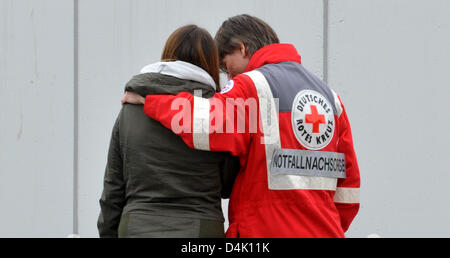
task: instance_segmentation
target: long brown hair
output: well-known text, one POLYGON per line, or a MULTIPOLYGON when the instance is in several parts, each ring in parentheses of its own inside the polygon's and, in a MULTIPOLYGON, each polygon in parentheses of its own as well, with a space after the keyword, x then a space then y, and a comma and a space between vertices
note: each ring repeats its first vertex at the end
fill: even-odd
POLYGON ((219 65, 218 50, 214 40, 208 31, 195 25, 186 25, 175 30, 169 37, 166 43, 161 57, 162 61, 172 61, 177 60, 191 63, 200 67, 210 74, 216 84, 218 89, 220 88, 219 65))

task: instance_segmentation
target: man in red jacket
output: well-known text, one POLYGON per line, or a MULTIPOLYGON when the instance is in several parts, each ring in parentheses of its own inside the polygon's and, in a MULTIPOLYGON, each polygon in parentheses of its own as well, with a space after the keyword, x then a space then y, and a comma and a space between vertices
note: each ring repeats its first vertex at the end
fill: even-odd
MULTIPOLYGON (((289 44, 280 44, 276 33, 263 20, 247 15, 240 15, 231 18, 223 23, 216 35, 222 69, 228 73, 230 80, 224 88, 210 99, 206 99, 186 93, 175 95, 146 95, 144 108, 145 113, 182 137, 185 143, 193 148, 210 151, 227 151, 240 158, 241 168, 234 184, 229 204, 229 217, 230 225, 227 231, 227 237, 343 237, 359 209, 359 195, 360 179, 357 161, 353 146, 351 129, 345 109, 339 96, 322 81, 301 65, 301 58, 294 46, 289 44)), ((124 101, 139 103, 134 96, 126 94, 124 101)))

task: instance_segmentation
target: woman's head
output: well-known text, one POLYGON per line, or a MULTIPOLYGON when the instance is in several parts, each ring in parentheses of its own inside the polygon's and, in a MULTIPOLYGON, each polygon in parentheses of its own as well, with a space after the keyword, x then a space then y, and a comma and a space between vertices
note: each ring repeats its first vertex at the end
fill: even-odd
POLYGON ((187 25, 179 28, 170 35, 165 45, 161 59, 164 61, 173 61, 177 60, 191 63, 200 67, 210 74, 217 86, 219 83, 219 62, 217 46, 214 40, 208 31, 195 25, 187 25))

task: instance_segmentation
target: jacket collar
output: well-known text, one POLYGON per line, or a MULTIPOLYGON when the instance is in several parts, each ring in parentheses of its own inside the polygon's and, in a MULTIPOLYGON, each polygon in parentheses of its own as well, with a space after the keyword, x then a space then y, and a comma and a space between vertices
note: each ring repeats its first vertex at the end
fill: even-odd
POLYGON ((172 62, 159 62, 145 66, 141 71, 141 74, 148 73, 158 73, 175 77, 181 79, 195 81, 211 86, 216 91, 216 85, 213 79, 206 71, 199 67, 190 63, 181 61, 174 61, 172 62))
POLYGON ((291 44, 272 44, 264 47, 260 49, 253 54, 245 71, 248 72, 263 66, 267 64, 271 64, 283 62, 296 62, 301 63, 301 57, 294 46, 291 44))

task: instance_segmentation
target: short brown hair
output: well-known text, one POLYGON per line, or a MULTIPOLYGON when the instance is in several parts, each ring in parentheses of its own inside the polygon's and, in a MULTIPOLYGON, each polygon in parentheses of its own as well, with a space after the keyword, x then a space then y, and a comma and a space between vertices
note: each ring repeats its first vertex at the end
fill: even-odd
POLYGON ((221 61, 224 57, 224 56, 233 52, 238 47, 240 43, 244 43, 248 55, 252 56, 256 51, 265 46, 270 44, 279 43, 278 37, 274 30, 265 22, 258 18, 247 14, 242 14, 230 18, 223 23, 216 34, 215 39, 217 43, 219 51, 219 57, 221 61))
POLYGON ((162 61, 173 61, 177 60, 190 63, 200 67, 210 74, 217 86, 220 86, 218 49, 214 40, 208 31, 195 25, 187 25, 177 29, 171 34, 166 42, 161 58, 162 61))

